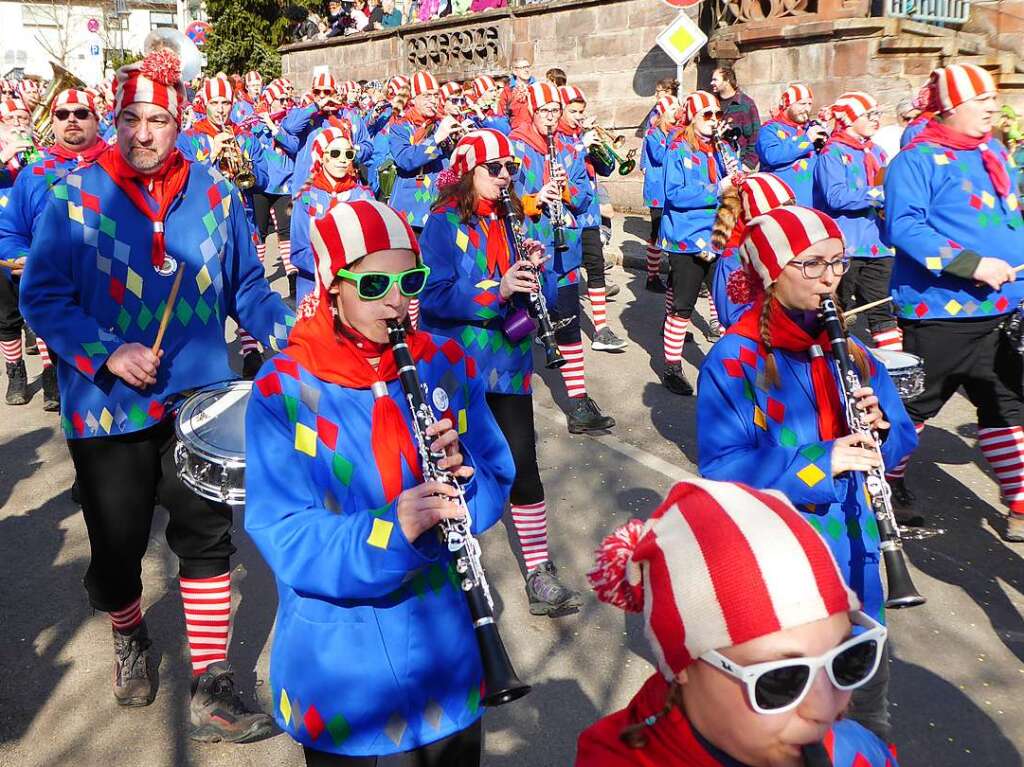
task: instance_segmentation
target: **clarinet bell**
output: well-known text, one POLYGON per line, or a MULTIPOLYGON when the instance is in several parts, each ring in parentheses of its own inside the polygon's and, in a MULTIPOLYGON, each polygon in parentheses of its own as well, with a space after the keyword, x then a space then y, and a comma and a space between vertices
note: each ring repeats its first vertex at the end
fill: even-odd
POLYGON ((563 253, 569 250, 567 242, 566 244, 564 230, 560 227, 556 227, 554 230, 554 249, 556 253, 563 253))
POLYGON ((905 559, 901 551, 883 550, 887 584, 887 598, 884 605, 888 609, 898 609, 923 605, 927 600, 916 589, 911 578, 905 559))
POLYGON ((496 624, 492 623, 476 626, 477 637, 484 675, 484 689, 481 702, 488 707, 495 707, 515 701, 524 696, 531 691, 531 686, 519 681, 498 632, 496 624))
POLYGON ((544 347, 546 359, 545 365, 547 369, 559 369, 565 365, 567 361, 561 353, 556 344, 553 343, 544 347))

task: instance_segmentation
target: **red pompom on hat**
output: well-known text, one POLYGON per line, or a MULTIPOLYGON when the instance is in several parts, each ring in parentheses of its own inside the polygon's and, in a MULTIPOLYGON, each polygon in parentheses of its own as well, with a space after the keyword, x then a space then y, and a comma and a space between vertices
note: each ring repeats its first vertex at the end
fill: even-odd
POLYGON ((780 631, 859 609, 860 603, 855 593, 846 585, 828 545, 780 492, 756 490, 742 484, 696 479, 678 483, 646 523, 634 520, 605 540, 598 552, 597 567, 587 575, 601 600, 634 612, 643 609, 646 634, 651 643, 660 672, 670 681, 709 650, 727 648, 780 631))
POLYGON ((766 288, 777 280, 786 264, 815 243, 834 238, 845 244, 842 233, 835 221, 827 215, 814 209, 793 205, 774 209, 749 221, 740 248, 741 258, 752 266, 766 288))
POLYGON ((954 64, 932 71, 929 80, 929 99, 927 111, 940 112, 949 112, 965 102, 985 94, 997 92, 997 87, 991 74, 983 68, 973 64, 954 64))
POLYGON ((180 59, 168 48, 161 48, 148 54, 140 61, 122 67, 116 72, 114 113, 116 118, 123 109, 134 103, 149 103, 163 108, 171 114, 180 126, 185 102, 185 93, 181 78, 180 59))

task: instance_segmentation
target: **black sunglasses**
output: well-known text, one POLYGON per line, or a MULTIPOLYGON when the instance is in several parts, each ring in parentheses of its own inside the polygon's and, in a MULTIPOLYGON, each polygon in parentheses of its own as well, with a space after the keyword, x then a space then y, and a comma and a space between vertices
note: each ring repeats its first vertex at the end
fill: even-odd
POLYGON ((63 121, 67 120, 72 114, 78 121, 86 121, 92 114, 87 108, 79 108, 74 110, 70 110, 61 108, 54 111, 54 115, 58 120, 63 121))
POLYGON ((339 149, 332 149, 327 151, 328 156, 333 159, 337 159, 343 156, 347 160, 351 161, 355 158, 356 154, 355 150, 351 148, 343 150, 339 149))
POLYGON ((494 161, 483 163, 490 176, 496 178, 500 176, 502 169, 505 169, 510 177, 516 176, 519 171, 521 163, 517 160, 508 160, 504 162, 498 161, 494 161))

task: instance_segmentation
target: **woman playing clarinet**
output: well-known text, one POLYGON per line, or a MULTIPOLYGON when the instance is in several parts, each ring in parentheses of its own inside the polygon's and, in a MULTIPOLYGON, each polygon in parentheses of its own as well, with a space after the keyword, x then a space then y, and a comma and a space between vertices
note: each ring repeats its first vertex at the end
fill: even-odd
POLYGON ((513 460, 485 399, 485 384, 457 342, 414 330, 406 321, 410 299, 422 290, 428 274, 410 226, 401 215, 376 200, 337 204, 310 226, 317 267, 317 289, 301 304, 287 350, 266 363, 255 381, 247 413, 246 527, 276 576, 279 600, 271 662, 271 684, 276 722, 304 747, 307 765, 398 765, 474 767, 480 763, 482 664, 467 603, 449 553, 434 529, 441 520, 462 516, 457 490, 445 482, 423 481, 421 453, 410 428, 411 415, 388 336, 388 323, 406 324, 407 344, 437 422, 427 430, 430 451, 447 453, 440 465, 460 478, 474 534, 487 529, 500 518, 513 477, 513 460))

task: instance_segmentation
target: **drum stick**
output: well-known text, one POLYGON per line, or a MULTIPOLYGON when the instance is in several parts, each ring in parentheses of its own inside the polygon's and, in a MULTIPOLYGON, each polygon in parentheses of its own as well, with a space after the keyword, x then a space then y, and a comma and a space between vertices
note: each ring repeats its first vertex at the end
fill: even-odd
POLYGON ((162 315, 155 342, 152 347, 152 351, 155 355, 159 355, 160 348, 168 325, 171 318, 174 304, 175 303, 185 269, 183 263, 179 263, 176 275, 166 304, 162 315))
POLYGON ((882 305, 893 300, 891 296, 889 296, 882 299, 863 305, 852 310, 848 311, 843 314, 844 321, 863 312, 882 305))
POLYGON ((1023 270, 1024 270, 1024 264, 1012 268, 1014 269, 1011 270, 1015 273, 1018 273, 1023 270))
POLYGON ((0 259, 0 267, 10 269, 23 268, 25 264, 16 260, 4 259, 0 259))

